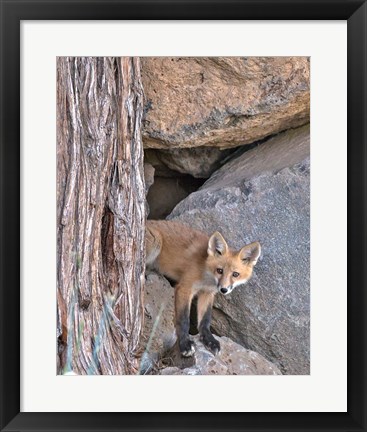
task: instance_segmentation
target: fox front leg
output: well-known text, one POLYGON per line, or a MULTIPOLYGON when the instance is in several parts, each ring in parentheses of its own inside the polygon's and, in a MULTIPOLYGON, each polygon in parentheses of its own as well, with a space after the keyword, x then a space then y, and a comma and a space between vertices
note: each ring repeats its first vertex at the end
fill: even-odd
POLYGON ((210 330, 210 326, 212 309, 214 297, 214 293, 201 292, 198 297, 197 309, 198 313, 198 327, 200 335, 200 339, 203 343, 207 349, 209 349, 215 356, 220 350, 220 343, 215 339, 210 330))
POLYGON ((192 289, 180 284, 176 286, 175 297, 175 311, 176 329, 179 347, 182 356, 189 357, 193 355, 195 351, 195 347, 194 343, 190 339, 189 335, 190 319, 190 310, 192 298, 192 289))

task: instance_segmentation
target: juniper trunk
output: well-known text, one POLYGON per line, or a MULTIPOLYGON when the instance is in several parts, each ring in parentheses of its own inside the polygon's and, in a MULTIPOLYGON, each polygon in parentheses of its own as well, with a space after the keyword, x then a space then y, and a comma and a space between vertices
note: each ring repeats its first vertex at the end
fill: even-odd
POLYGON ((141 122, 143 106, 143 94, 140 76, 139 58, 69 58, 57 58, 57 249, 58 373, 69 370, 79 374, 131 374, 136 372, 138 367, 135 352, 137 348, 142 324, 142 287, 144 279, 144 265, 145 190, 143 174, 143 153, 141 137, 141 122))

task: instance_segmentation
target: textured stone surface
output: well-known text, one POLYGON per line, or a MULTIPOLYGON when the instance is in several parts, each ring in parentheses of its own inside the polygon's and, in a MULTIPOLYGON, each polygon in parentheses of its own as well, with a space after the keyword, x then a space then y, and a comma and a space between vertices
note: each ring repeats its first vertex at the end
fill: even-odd
POLYGON ((145 148, 175 148, 209 146, 228 148, 250 143, 287 129, 309 122, 310 90, 309 77, 310 73, 308 57, 274 57, 170 58, 164 57, 156 58, 142 58, 142 79, 146 98, 143 123, 143 139, 145 148))
MULTIPOLYGON (((154 177, 155 169, 152 165, 148 163, 144 163, 144 171, 145 189, 145 193, 146 197, 147 197, 150 187, 153 185, 154 181, 154 177)), ((150 212, 150 208, 147 199, 146 200, 146 215, 148 216, 150 212)))
POLYGON ((309 140, 307 127, 283 134, 249 151, 222 168, 197 191, 193 193, 176 207, 170 217, 209 233, 219 230, 233 247, 238 248, 252 241, 259 240, 262 246, 262 257, 255 268, 254 277, 244 286, 236 288, 228 297, 217 297, 211 325, 217 334, 227 336, 244 346, 258 352, 279 366, 284 374, 309 374, 309 324, 310 320, 309 297, 310 210, 309 205, 309 140))
POLYGON ((148 163, 144 163, 144 174, 145 184, 146 194, 148 193, 149 189, 152 185, 154 182, 154 177, 155 169, 152 165, 148 163))
POLYGON ((221 352, 216 356, 207 350, 199 340, 199 336, 192 336, 196 346, 196 351, 194 356, 190 358, 182 358, 175 343, 177 339, 174 326, 174 290, 164 277, 154 272, 147 272, 144 294, 145 318, 141 345, 144 350, 140 367, 140 373, 145 374, 160 369, 159 373, 167 375, 204 375, 208 374, 227 375, 242 375, 280 374, 279 369, 259 354, 248 350, 226 337, 219 338, 221 345, 221 352), (161 359, 169 359, 171 366, 162 369, 161 359))
MULTIPOLYGON (((176 360, 176 365, 161 370, 159 374, 166 375, 281 375, 280 370, 273 364, 256 352, 248 350, 226 337, 217 337, 221 345, 221 350, 215 357, 210 351, 209 352, 199 340, 199 335, 191 337, 195 341, 196 350, 192 360, 193 364, 191 366, 182 368, 182 364, 180 364, 180 359, 176 360)), ((187 360, 180 358, 184 361, 187 360)))
POLYGON ((213 186, 214 189, 233 185, 238 180, 244 181, 265 173, 275 173, 282 169, 293 165, 303 160, 309 156, 310 152, 310 125, 308 124, 298 128, 289 130, 279 134, 240 156, 231 160, 213 174, 203 185, 202 189, 208 190, 213 186))
POLYGON ((166 169, 168 168, 176 172, 184 174, 189 174, 197 178, 207 178, 223 164, 221 162, 234 150, 222 150, 215 147, 199 147, 195 148, 188 148, 165 150, 149 149, 146 153, 156 164, 157 167, 164 173, 170 172, 166 169), (153 151, 155 158, 151 155, 153 151))
POLYGON ((141 347, 144 353, 142 357, 140 368, 140 373, 145 374, 152 370, 155 366, 163 352, 171 348, 176 341, 176 335, 174 325, 174 289, 165 278, 154 272, 146 272, 146 280, 144 288, 144 325, 141 340, 141 347))
POLYGON ((186 189, 181 179, 175 178, 155 177, 154 182, 151 186, 147 195, 147 200, 149 208, 149 219, 162 219, 166 218, 177 204, 189 195, 189 190, 186 189))

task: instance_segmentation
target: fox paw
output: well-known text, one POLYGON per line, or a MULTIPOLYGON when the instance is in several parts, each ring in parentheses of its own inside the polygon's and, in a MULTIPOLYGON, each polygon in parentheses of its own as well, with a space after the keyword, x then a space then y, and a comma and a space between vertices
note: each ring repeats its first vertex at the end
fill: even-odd
POLYGON ((201 335, 200 339, 206 348, 211 351, 214 355, 218 354, 220 350, 220 343, 210 334, 205 334, 201 335))
POLYGON ((180 347, 180 351, 182 356, 186 357, 190 357, 194 354, 195 350, 195 344, 190 340, 188 339, 184 341, 181 341, 179 345, 180 347))

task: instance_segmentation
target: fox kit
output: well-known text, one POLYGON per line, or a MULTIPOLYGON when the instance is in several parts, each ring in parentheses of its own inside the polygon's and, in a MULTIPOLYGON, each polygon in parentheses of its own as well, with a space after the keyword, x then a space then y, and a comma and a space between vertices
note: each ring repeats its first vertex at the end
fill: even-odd
POLYGON ((182 355, 186 357, 192 356, 195 351, 194 343, 190 340, 189 333, 190 308, 193 297, 197 296, 198 327, 200 339, 207 348, 216 355, 220 349, 220 344, 213 336, 210 330, 211 313, 214 297, 217 292, 227 296, 237 285, 246 283, 250 278, 254 267, 261 253, 261 248, 259 242, 254 242, 237 251, 230 249, 222 236, 219 232, 215 232, 210 238, 205 234, 174 221, 156 221, 148 220, 146 231, 146 266, 154 269, 171 279, 177 282, 175 290, 175 323, 179 346, 182 355))

